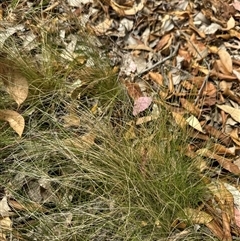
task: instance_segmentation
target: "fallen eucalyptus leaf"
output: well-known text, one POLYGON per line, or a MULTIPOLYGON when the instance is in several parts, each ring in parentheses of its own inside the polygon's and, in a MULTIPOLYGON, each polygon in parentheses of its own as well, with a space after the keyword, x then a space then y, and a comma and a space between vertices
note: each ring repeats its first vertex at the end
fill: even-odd
POLYGON ((7 121, 16 133, 21 137, 24 129, 25 123, 24 119, 20 114, 15 111, 9 110, 0 110, 0 120, 7 121))
POLYGON ((229 114, 230 114, 230 115, 235 121, 240 122, 240 110, 238 109, 236 109, 230 106, 226 105, 216 105, 217 107, 221 109, 225 112, 229 114))

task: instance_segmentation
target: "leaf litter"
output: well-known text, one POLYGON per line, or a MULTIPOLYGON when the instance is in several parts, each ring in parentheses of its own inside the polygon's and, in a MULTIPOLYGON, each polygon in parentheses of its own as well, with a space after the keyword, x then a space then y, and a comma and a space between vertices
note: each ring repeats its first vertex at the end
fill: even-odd
MULTIPOLYGON (((239 19, 239 1, 208 0, 198 1, 194 0, 154 1, 147 0, 131 1, 114 1, 68 0, 67 3, 71 10, 90 31, 94 32, 98 43, 108 46, 109 56, 113 63, 117 60, 120 65, 119 79, 134 102, 132 112, 135 124, 140 125, 146 122, 150 122, 160 116, 159 110, 163 107, 170 111, 176 124, 183 128, 189 127, 189 135, 194 138, 189 141, 189 150, 185 155, 219 163, 215 170, 210 164, 207 169, 216 174, 222 173, 228 177, 229 182, 216 181, 210 179, 208 187, 212 195, 207 204, 199 209, 186 209, 185 213, 197 224, 205 224, 219 240, 231 240, 240 234, 238 198, 238 178, 240 174, 239 156, 240 144, 239 130, 240 114, 240 98, 239 93, 240 65, 239 54, 240 42, 239 27, 236 23, 239 19), (151 110, 151 106, 155 106, 156 111, 151 110)), ((0 19, 7 21, 0 33, 2 47, 12 35, 16 35, 24 41, 23 45, 26 51, 31 51, 37 47, 37 29, 32 20, 23 19, 21 24, 16 20, 19 15, 25 16, 24 11, 31 9, 32 3, 25 0, 14 12, 6 12, 0 19)), ((59 11, 59 18, 54 21, 48 21, 45 26, 48 31, 59 34, 65 48, 62 53, 62 58, 73 61, 79 57, 83 59, 77 52, 77 33, 66 33, 65 26, 70 18, 65 11, 66 6, 62 3, 50 2, 43 12, 51 16, 52 10, 59 11), (60 15, 63 10, 64 14, 60 15)), ((11 95, 19 107, 28 98, 28 81, 20 74, 14 72, 14 68, 2 66, 1 74, 8 75, 13 72, 11 80, 2 79, 7 92, 11 95)), ((24 128, 24 119, 19 113, 13 110, 0 110, 0 119, 8 122, 18 135, 22 136, 24 128)), ((68 115, 61 118, 66 122, 64 127, 78 126, 80 122, 75 116, 68 115)), ((94 143, 94 136, 86 134, 81 142, 87 143, 88 147, 94 143)), ((67 140, 68 145, 80 146, 79 140, 67 140)), ((206 171, 206 161, 204 167, 199 169, 206 171)), ((38 18, 39 24, 44 24, 42 20, 38 18)), ((134 134, 125 133, 134 138, 134 134)))

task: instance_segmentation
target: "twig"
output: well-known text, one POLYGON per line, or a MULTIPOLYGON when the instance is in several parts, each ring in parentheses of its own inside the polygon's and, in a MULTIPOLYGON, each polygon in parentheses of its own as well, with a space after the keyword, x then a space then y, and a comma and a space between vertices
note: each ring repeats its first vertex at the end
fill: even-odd
POLYGON ((174 46, 174 50, 170 55, 163 59, 159 61, 150 67, 144 70, 137 74, 137 76, 139 76, 153 69, 166 61, 174 56, 177 52, 179 48, 180 44, 180 41, 175 48, 174 46))

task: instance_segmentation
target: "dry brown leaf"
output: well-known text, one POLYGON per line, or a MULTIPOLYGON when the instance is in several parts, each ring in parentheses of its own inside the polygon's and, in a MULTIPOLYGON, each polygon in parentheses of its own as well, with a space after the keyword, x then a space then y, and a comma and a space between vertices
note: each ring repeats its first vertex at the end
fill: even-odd
POLYGON ((235 219, 234 214, 234 200, 233 196, 229 190, 228 192, 228 190, 221 181, 216 181, 218 182, 212 182, 209 184, 207 186, 214 196, 214 198, 218 204, 221 210, 222 218, 222 227, 225 239, 226 240, 232 240, 231 237, 231 232, 230 223, 233 223, 235 219))
POLYGON ((190 112, 192 114, 196 116, 199 116, 201 112, 199 108, 192 103, 187 100, 184 98, 180 98, 181 106, 182 104, 183 108, 190 112))
POLYGON ((134 100, 135 100, 143 96, 140 86, 136 83, 134 83, 126 82, 125 85, 127 89, 127 91, 130 97, 134 100))
POLYGON ((185 208, 184 211, 185 213, 192 222, 198 224, 203 224, 207 226, 212 232, 213 233, 221 240, 223 240, 224 234, 221 229, 217 223, 211 215, 203 211, 200 211, 196 209, 189 208, 185 208))
POLYGON ((201 88, 202 85, 205 79, 205 77, 203 76, 193 76, 195 77, 191 77, 189 80, 190 82, 197 86, 197 88, 201 88))
POLYGON ((240 75, 239 71, 235 70, 233 70, 233 74, 236 76, 239 81, 240 81, 240 75))
POLYGON ((229 32, 229 33, 231 37, 235 37, 239 39, 240 39, 240 32, 236 30, 231 29, 229 32))
POLYGON ((228 135, 224 133, 219 130, 218 130, 212 126, 208 125, 205 125, 204 127, 205 131, 213 137, 219 140, 219 142, 226 145, 226 146, 230 146, 232 144, 232 140, 231 139, 228 135))
POLYGON ((159 117, 155 116, 149 115, 151 116, 146 116, 138 118, 136 122, 136 125, 139 125, 149 122, 158 118, 159 117))
POLYGON ((229 114, 230 114, 231 117, 236 121, 240 123, 240 109, 237 109, 227 105, 216 105, 217 107, 221 109, 225 112, 229 114))
POLYGON ((240 175, 240 171, 239 167, 232 163, 232 160, 230 159, 225 158, 216 154, 205 148, 201 149, 198 149, 196 153, 201 156, 208 157, 208 158, 216 160, 223 168, 236 175, 240 175))
POLYGON ((222 80, 222 79, 226 81, 229 81, 230 82, 234 80, 238 80, 239 79, 235 76, 228 74, 223 74, 218 71, 217 72, 215 69, 211 70, 210 75, 211 76, 215 76, 219 79, 222 80))
POLYGON ((218 72, 220 72, 225 75, 229 75, 229 72, 222 63, 222 61, 220 60, 215 60, 214 69, 218 72))
POLYGON ((196 92, 195 89, 196 89, 194 85, 195 84, 190 83, 190 81, 185 80, 181 82, 181 85, 187 90, 191 90, 195 92, 196 92))
POLYGON ((134 5, 131 7, 124 6, 119 4, 112 0, 110 0, 110 4, 113 9, 121 16, 134 15, 139 11, 143 9, 145 0, 141 0, 138 4, 135 2, 134 1, 134 5))
POLYGON ((0 224, 1 230, 3 233, 8 231, 12 231, 12 220, 8 217, 1 217, 0 220, 0 224))
POLYGON ((193 33, 190 39, 191 40, 187 40, 187 46, 190 53, 191 53, 193 57, 195 57, 197 61, 199 61, 204 58, 208 55, 208 50, 206 46, 201 42, 196 39, 196 35, 194 34, 193 33))
POLYGON ((211 143, 209 147, 210 150, 218 155, 230 155, 234 156, 235 154, 235 149, 233 148, 228 148, 220 144, 216 143, 215 142, 212 146, 211 143))
POLYGON ((4 84, 8 93, 9 93, 19 106, 25 101, 28 95, 28 83, 25 77, 18 72, 13 70, 13 72, 12 73, 10 69, 9 72, 9 74, 8 72, 3 80, 3 82, 4 84))
POLYGON ((192 59, 191 55, 190 55, 189 51, 186 50, 182 48, 179 48, 178 53, 178 55, 184 58, 185 62, 190 63, 192 59))
POLYGON ((229 89, 228 85, 226 81, 222 81, 219 83, 219 87, 223 94, 223 96, 227 97, 232 100, 238 103, 239 105, 240 103, 240 98, 236 95, 235 95, 233 91, 229 89))
POLYGON ((226 50, 222 49, 221 48, 218 52, 218 54, 222 64, 224 67, 228 72, 229 73, 231 74, 233 69, 232 64, 232 59, 230 55, 226 50))
POLYGON ((209 82, 208 81, 203 89, 203 93, 202 94, 207 96, 216 97, 217 90, 216 89, 215 85, 213 83, 209 82))
POLYGON ((24 119, 20 114, 15 111, 9 110, 0 110, 0 120, 7 121, 16 133, 21 137, 24 129, 25 123, 24 119))
POLYGON ((160 73, 156 72, 149 71, 151 72, 147 73, 149 74, 150 79, 154 80, 153 81, 161 86, 163 86, 163 77, 160 73))
POLYGON ((173 36, 171 35, 173 34, 167 34, 165 35, 164 35, 158 43, 155 49, 155 51, 163 50, 170 46, 172 41, 173 36))
POLYGON ((240 139, 238 133, 238 128, 236 128, 232 130, 229 134, 233 141, 233 142, 239 146, 240 146, 240 139))

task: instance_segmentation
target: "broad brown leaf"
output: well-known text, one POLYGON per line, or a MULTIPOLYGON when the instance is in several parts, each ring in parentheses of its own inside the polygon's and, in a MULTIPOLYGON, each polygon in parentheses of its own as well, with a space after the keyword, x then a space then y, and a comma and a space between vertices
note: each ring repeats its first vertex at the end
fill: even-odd
POLYGON ((221 48, 218 52, 218 54, 222 64, 224 67, 228 72, 228 73, 232 73, 233 68, 232 65, 232 60, 230 55, 226 50, 222 49, 221 48))

